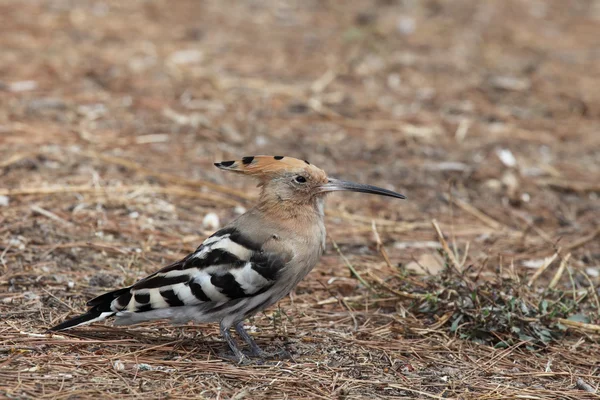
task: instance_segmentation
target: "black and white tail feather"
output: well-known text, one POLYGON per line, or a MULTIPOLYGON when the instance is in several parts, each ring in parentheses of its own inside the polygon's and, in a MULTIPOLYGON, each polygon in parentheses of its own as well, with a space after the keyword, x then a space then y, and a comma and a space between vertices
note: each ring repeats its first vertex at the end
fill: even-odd
POLYGON ((221 330, 228 340, 227 335, 223 330, 240 323, 247 317, 279 300, 281 295, 271 290, 286 262, 276 255, 264 253, 259 245, 243 235, 233 226, 218 231, 206 240, 192 253, 183 259, 168 266, 128 287, 110 292, 90 300, 87 304, 90 309, 84 314, 52 327, 49 331, 60 331, 115 317, 117 325, 126 325, 151 320, 166 318, 176 323, 181 323, 193 320, 199 322, 221 322, 221 330))
POLYGON ((114 315, 117 311, 112 309, 112 301, 129 292, 132 287, 128 287, 107 293, 95 298, 87 303, 87 307, 93 307, 85 313, 77 317, 68 320, 51 328, 50 331, 57 331, 66 330, 74 327, 86 325, 103 320, 114 315))

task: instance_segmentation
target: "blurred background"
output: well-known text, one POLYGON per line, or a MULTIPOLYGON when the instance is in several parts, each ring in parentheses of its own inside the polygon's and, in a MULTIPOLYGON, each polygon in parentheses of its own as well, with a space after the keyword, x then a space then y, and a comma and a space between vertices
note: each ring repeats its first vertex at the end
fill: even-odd
MULTIPOLYGON (((533 279, 547 286, 566 257, 568 274, 557 275, 557 282, 574 291, 598 284, 600 269, 600 0, 521 0, 219 1, 126 1, 0 1, 0 279, 5 336, 18 331, 37 332, 77 310, 95 293, 131 282, 186 254, 217 228, 251 207, 257 192, 254 182, 216 170, 212 162, 259 154, 286 155, 309 160, 335 177, 383 186, 409 196, 406 202, 355 194, 330 196, 327 211, 328 251, 314 273, 297 289, 296 302, 283 301, 296 322, 283 324, 297 336, 310 329, 304 306, 324 305, 332 314, 314 314, 352 330, 357 326, 336 297, 372 295, 349 274, 332 241, 369 283, 384 283, 390 290, 424 291, 421 274, 439 272, 444 265, 432 219, 437 219, 462 269, 472 265, 482 276, 513 275, 527 282, 540 267, 551 268, 533 279), (391 262, 382 259, 372 222, 391 262), (397 271, 417 277, 407 281, 397 271)), ((378 304, 393 313, 400 307, 392 302, 378 304)), ((365 322, 361 326, 374 338, 373 327, 365 322)), ((377 331, 388 341, 395 333, 377 331)), ((215 326, 198 330, 216 333, 215 326)))
MULTIPOLYGON (((133 229, 142 228, 148 218, 165 221, 147 226, 179 235, 196 234, 206 213, 215 211, 222 220, 230 220, 236 212, 232 202, 243 200, 223 188, 175 179, 201 180, 254 195, 253 182, 224 174, 212 166, 212 162, 256 154, 282 154, 310 160, 333 176, 384 186, 409 195, 406 203, 357 195, 329 197, 334 209, 391 221, 426 221, 421 234, 418 224, 409 232, 383 238, 393 241, 431 237, 429 219, 457 220, 454 235, 483 235, 494 244, 499 226, 519 229, 533 222, 553 239, 595 230, 597 225, 600 172, 600 48, 598 44, 600 6, 598 1, 377 1, 366 2, 272 1, 154 1, 43 1, 2 3, 0 141, 1 179, 4 189, 86 186, 106 191, 81 203, 75 190, 58 197, 3 197, 4 211, 19 210, 18 220, 30 214, 30 202, 49 202, 57 215, 74 223, 87 219, 109 224, 119 215, 139 216, 122 221, 133 229), (228 203, 176 196, 134 195, 127 189, 146 184, 160 184, 163 191, 200 187, 200 192, 230 198, 228 203), (470 203, 497 222, 481 220, 458 207, 453 214, 449 194, 470 203), (133 199, 121 205, 112 195, 119 186, 117 197, 133 199), (155 207, 156 215, 147 215, 147 207, 155 207), (161 181, 158 173, 171 175, 161 181)), ((364 242, 344 229, 344 241, 364 242)), ((399 257, 411 258, 404 248, 399 257)))

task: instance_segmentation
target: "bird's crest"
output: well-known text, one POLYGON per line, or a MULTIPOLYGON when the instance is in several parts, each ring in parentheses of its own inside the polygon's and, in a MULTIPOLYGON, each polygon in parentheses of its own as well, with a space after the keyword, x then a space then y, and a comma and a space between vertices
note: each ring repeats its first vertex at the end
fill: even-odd
POLYGON ((240 160, 224 161, 213 164, 221 169, 253 176, 258 177, 263 177, 267 178, 283 172, 296 172, 302 170, 308 170, 312 172, 323 171, 306 161, 286 156, 271 156, 262 155, 258 156, 248 156, 244 157, 240 160))

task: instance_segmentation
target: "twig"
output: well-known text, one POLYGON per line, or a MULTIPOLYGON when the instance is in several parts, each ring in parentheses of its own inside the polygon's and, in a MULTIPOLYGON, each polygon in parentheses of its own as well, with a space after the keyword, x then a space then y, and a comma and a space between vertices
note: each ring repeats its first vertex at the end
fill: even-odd
POLYGON ((446 254, 452 265, 457 271, 461 271, 459 263, 456 259, 455 255, 450 249, 446 241, 436 220, 432 219, 432 224, 437 234, 440 243, 443 249, 446 254))
POLYGON ((435 323, 428 327, 431 330, 436 330, 443 326, 451 317, 454 313, 454 311, 451 311, 446 313, 441 317, 435 323))
POLYGON ((596 305, 597 312, 600 316, 600 301, 594 285, 592 281, 586 272, 582 270, 583 271, 580 271, 584 276, 588 282, 590 286, 590 291, 592 294, 594 298, 596 305))
POLYGON ((414 293, 409 293, 401 291, 396 290, 391 287, 382 279, 371 272, 371 271, 367 270, 367 275, 376 281, 376 283, 391 293, 396 295, 400 297, 414 299, 422 299, 428 296, 424 294, 414 293))
POLYGON ((565 248, 567 251, 571 251, 577 248, 582 246, 596 238, 596 236, 600 235, 600 227, 598 227, 594 232, 587 236, 583 237, 580 239, 575 241, 571 244, 566 246, 565 248))
POLYGON ((521 281, 519 276, 515 269, 514 259, 511 259, 510 268, 510 272, 511 278, 519 284, 520 284, 521 281))
MULTIPOLYGON (((583 294, 578 301, 577 296, 577 286, 574 280, 572 271, 570 267, 566 265, 566 270, 568 274, 570 283, 571 283, 572 293, 574 303, 577 304, 585 298, 588 294, 587 289, 583 294)), ((568 254, 569 258, 570 258, 571 253, 568 254)))
POLYGON ((550 257, 545 258, 545 259, 542 265, 538 268, 534 274, 530 279, 528 282, 528 286, 531 286, 536 279, 540 276, 558 256, 559 253, 561 249, 560 248, 550 257))
POLYGON ((568 253, 562 260, 560 265, 559 268, 548 286, 550 288, 554 288, 560 279, 566 267, 571 256, 571 253, 568 253))
POLYGON ((20 330, 19 334, 34 338, 43 338, 47 339, 48 338, 57 339, 61 339, 61 340, 65 339, 69 339, 68 337, 61 335, 53 333, 47 334, 41 334, 29 332, 21 331, 20 330))
POLYGON ((591 393, 596 393, 596 389, 595 389, 590 385, 584 381, 580 376, 576 381, 576 386, 577 388, 585 391, 591 393))
POLYGON ((113 245, 103 243, 85 242, 85 246, 86 246, 99 249, 107 250, 126 255, 131 253, 130 252, 117 247, 113 245))
POLYGON ((137 192, 137 194, 170 194, 182 196, 198 198, 220 204, 232 206, 238 206, 240 202, 223 197, 175 186, 165 187, 145 185, 120 186, 98 187, 87 185, 80 185, 76 186, 40 187, 30 187, 10 189, 0 189, 0 195, 14 196, 25 195, 46 195, 68 193, 88 193, 104 195, 108 193, 123 192, 137 192))
POLYGON ((486 225, 496 230, 500 230, 504 229, 511 230, 513 229, 495 220, 489 216, 485 214, 475 207, 468 203, 454 196, 450 197, 444 193, 444 197, 447 201, 455 204, 464 211, 470 214, 481 221, 486 225))
POLYGON ((358 331, 358 322, 355 315, 355 310, 342 298, 340 301, 344 307, 348 310, 349 313, 348 313, 353 322, 354 326, 354 332, 358 331))
POLYGON ((68 308, 71 311, 76 311, 74 308, 63 301, 50 292, 44 288, 41 288, 42 292, 43 291, 61 304, 68 308))
POLYGON ((5 256, 10 248, 11 248, 12 244, 10 241, 6 246, 3 251, 0 255, 0 264, 1 262, 4 270, 4 272, 5 274, 7 270, 7 266, 4 256, 5 258, 5 256))
POLYGON ((326 213, 329 217, 333 216, 339 218, 352 221, 371 225, 373 221, 379 226, 384 226, 389 227, 396 226, 399 224, 406 225, 406 227, 410 229, 414 229, 427 223, 410 223, 385 219, 380 219, 358 215, 352 214, 343 210, 329 209, 326 213))
POLYGON ((463 141, 466 137, 469 129, 472 123, 472 121, 466 118, 463 118, 459 123, 457 128, 455 132, 455 140, 459 143, 463 142, 463 141))
POLYGON ((55 214, 36 205, 30 207, 32 211, 33 211, 48 218, 60 223, 66 226, 72 227, 75 225, 74 224, 62 218, 55 214))
POLYGON ((18 154, 14 154, 7 159, 0 162, 0 168, 3 168, 11 165, 29 156, 30 156, 34 155, 30 153, 16 153, 18 154))
POLYGON ((465 267, 464 266, 466 263, 468 256, 470 247, 470 243, 471 242, 467 241, 465 246, 464 255, 463 259, 460 261, 460 265, 461 269, 465 267))
POLYGON ((558 189, 565 190, 569 190, 575 192, 600 192, 600 184, 592 182, 577 181, 560 179, 541 179, 536 182, 537 184, 545 186, 549 186, 558 189))
POLYGON ((520 219, 539 236, 548 243, 554 245, 555 245, 555 243, 549 235, 530 221, 528 220, 526 216, 521 214, 522 213, 514 212, 513 211, 513 215, 517 216, 520 219))
POLYGON ((371 286, 365 281, 348 260, 341 251, 334 239, 330 236, 330 238, 332 242, 334 247, 343 260, 345 264, 351 272, 353 276, 355 276, 363 285, 369 289, 371 289, 371 286))
POLYGON ((569 326, 573 328, 578 328, 587 331, 598 333, 600 333, 600 325, 593 324, 576 321, 568 320, 569 319, 558 318, 557 321, 564 325, 569 326))
POLYGON ((420 395, 429 398, 443 400, 441 399, 446 399, 446 397, 443 397, 432 394, 425 392, 413 389, 403 386, 396 384, 389 384, 389 388, 390 387, 406 391, 420 395))
POLYGON ((326 87, 336 79, 337 75, 337 71, 330 69, 328 69, 325 73, 311 84, 310 89, 315 93, 319 93, 323 92, 326 87))
POLYGON ((349 296, 341 298, 332 297, 325 300, 320 301, 314 304, 307 303, 300 306, 305 307, 314 307, 314 305, 319 305, 317 306, 332 304, 337 303, 341 300, 348 302, 354 302, 365 299, 369 299, 369 301, 375 303, 395 300, 396 302, 398 299, 397 297, 377 298, 370 298, 369 296, 361 295, 355 296, 349 296))
POLYGON ((389 268, 393 269, 393 267, 390 260, 386 250, 385 249, 378 233, 374 219, 372 222, 372 230, 374 234, 377 247, 389 268))
POLYGON ((36 194, 55 194, 64 193, 83 192, 87 192, 97 190, 97 188, 91 186, 85 185, 81 185, 79 186, 70 186, 48 187, 36 187, 14 188, 13 189, 3 188, 0 189, 0 195, 14 196, 36 194))

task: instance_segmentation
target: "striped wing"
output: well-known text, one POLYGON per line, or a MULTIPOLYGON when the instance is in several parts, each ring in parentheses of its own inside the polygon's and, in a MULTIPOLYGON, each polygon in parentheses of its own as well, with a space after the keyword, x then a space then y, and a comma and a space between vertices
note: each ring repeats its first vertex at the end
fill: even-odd
MULTIPOLYGON (((258 295, 269 289, 275 282, 286 262, 279 257, 263 252, 260 245, 241 234, 236 228, 231 227, 220 230, 207 239, 193 253, 182 259, 141 280, 112 300, 111 310, 140 313, 170 307, 191 306, 210 302, 221 304, 236 299, 258 295)), ((91 306, 104 301, 101 296, 87 303, 91 306)))

